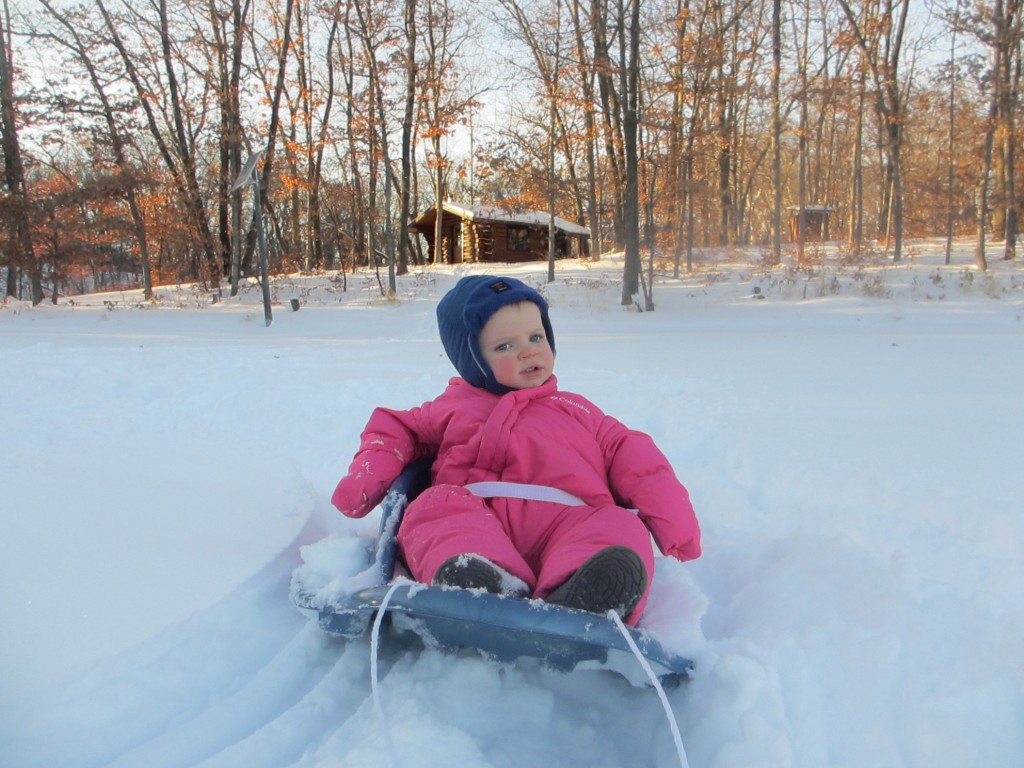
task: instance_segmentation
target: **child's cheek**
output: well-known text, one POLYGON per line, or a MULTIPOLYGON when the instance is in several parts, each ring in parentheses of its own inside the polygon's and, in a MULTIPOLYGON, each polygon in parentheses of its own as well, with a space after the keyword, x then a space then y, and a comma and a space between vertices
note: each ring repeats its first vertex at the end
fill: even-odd
POLYGON ((515 375, 517 363, 515 359, 503 357, 497 364, 494 370, 495 376, 499 381, 507 386, 515 379, 515 375))

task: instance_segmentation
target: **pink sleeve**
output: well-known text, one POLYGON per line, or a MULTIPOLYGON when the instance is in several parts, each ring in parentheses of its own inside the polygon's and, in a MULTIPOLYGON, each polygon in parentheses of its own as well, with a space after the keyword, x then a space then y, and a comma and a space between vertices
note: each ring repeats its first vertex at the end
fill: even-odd
POLYGON ((344 514, 351 517, 363 517, 383 499, 388 489, 407 464, 431 453, 433 447, 423 442, 424 425, 429 421, 429 404, 407 411, 376 408, 361 435, 360 446, 346 474, 338 484, 332 496, 332 504, 344 514))
POLYGON ((623 505, 638 509, 640 517, 650 530, 660 550, 665 554, 681 560, 696 559, 701 554, 699 525, 686 488, 679 482, 668 460, 648 435, 630 429, 606 415, 599 431, 612 491, 623 505))

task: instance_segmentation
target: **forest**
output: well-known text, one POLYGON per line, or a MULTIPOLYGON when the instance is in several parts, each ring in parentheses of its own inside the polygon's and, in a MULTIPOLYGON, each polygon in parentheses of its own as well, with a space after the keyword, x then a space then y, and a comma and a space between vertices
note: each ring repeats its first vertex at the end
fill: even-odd
POLYGON ((766 263, 810 263, 806 242, 820 238, 838 242, 845 259, 903 259, 907 237, 975 236, 975 265, 1016 256, 1018 100, 1021 72, 1021 0, 376 0, 3 0, 0 26, 0 120, 4 176, 0 198, 0 273, 6 297, 39 302, 89 292, 191 282, 237 290, 240 281, 258 274, 260 232, 271 273, 347 271, 367 264, 386 271, 381 290, 394 292, 395 277, 436 257, 407 227, 416 214, 447 200, 555 215, 590 229, 589 255, 624 251, 623 301, 636 293, 645 267, 674 273, 695 268, 702 249, 757 245, 766 263), (809 211, 828 211, 825 231, 808 232, 809 211), (985 241, 1000 243, 1000 252, 985 254, 985 241))

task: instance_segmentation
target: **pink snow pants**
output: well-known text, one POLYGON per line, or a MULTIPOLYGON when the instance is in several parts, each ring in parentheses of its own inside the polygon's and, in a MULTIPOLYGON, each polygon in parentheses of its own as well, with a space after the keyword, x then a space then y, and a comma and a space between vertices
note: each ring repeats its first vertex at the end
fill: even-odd
POLYGON ((642 558, 648 572, 648 589, 625 622, 634 626, 639 619, 647 600, 654 571, 654 553, 649 531, 634 512, 615 506, 565 506, 557 503, 506 498, 480 498, 461 486, 439 485, 427 489, 407 507, 398 535, 400 550, 413 578, 429 585, 439 567, 450 558, 463 554, 474 553, 489 559, 526 583, 532 589, 532 597, 541 599, 565 581, 590 557, 605 547, 619 545, 630 548, 642 558))

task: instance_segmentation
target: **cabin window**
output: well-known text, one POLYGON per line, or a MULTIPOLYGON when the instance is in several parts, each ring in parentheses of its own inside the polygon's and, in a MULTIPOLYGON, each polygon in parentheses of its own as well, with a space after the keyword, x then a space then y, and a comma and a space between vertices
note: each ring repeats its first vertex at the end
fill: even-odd
POLYGON ((507 243, 509 251, 525 252, 529 251, 529 230, 527 227, 510 225, 507 230, 507 243))

